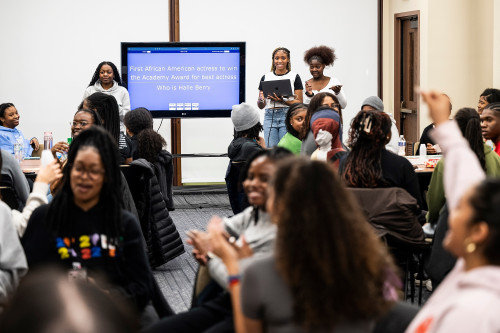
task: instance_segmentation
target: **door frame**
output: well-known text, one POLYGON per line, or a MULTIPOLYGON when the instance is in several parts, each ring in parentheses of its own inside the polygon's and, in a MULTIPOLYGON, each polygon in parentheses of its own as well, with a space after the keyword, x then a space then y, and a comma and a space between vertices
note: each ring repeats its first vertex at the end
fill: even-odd
MULTIPOLYGON (((416 56, 416 87, 420 87, 420 10, 404 12, 394 14, 394 116, 400 134, 401 133, 400 114, 400 104, 401 86, 400 82, 401 76, 401 21, 405 20, 411 17, 417 17, 418 21, 418 37, 417 42, 418 52, 416 56)), ((420 97, 417 100, 417 133, 420 133, 420 97)))

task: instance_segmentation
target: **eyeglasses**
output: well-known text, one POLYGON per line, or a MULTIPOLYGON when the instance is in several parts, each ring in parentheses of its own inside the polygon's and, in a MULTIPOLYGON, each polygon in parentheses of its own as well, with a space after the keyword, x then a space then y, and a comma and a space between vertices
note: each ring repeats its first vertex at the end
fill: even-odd
POLYGON ((98 178, 105 173, 105 171, 101 169, 88 169, 83 167, 83 166, 79 164, 77 165, 73 165, 72 168, 72 172, 74 172, 77 176, 82 177, 85 173, 90 179, 94 180, 98 178))
POLYGON ((84 127, 90 124, 88 123, 90 122, 84 121, 72 121, 71 123, 70 121, 70 126, 75 127, 77 126, 84 127))

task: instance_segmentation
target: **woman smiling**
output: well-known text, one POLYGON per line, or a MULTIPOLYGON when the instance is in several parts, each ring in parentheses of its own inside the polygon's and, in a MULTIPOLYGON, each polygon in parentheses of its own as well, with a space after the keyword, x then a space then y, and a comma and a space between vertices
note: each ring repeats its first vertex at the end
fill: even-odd
POLYGON ((4 103, 0 105, 0 148, 9 152, 14 155, 14 145, 19 138, 22 138, 24 151, 24 157, 30 157, 33 151, 33 150, 38 151, 39 145, 38 139, 34 137, 30 140, 25 139, 21 131, 16 128, 19 124, 20 117, 17 108, 11 103, 4 103))

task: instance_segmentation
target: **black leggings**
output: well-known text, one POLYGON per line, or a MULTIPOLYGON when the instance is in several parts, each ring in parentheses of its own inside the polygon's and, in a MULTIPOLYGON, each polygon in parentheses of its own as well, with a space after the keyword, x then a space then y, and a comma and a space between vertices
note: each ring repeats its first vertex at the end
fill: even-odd
POLYGON ((225 292, 212 300, 191 309, 189 311, 172 316, 163 319, 158 322, 143 332, 148 333, 181 332, 184 333, 214 333, 219 332, 226 333, 230 333, 234 332, 234 326, 231 300, 229 293, 225 292))

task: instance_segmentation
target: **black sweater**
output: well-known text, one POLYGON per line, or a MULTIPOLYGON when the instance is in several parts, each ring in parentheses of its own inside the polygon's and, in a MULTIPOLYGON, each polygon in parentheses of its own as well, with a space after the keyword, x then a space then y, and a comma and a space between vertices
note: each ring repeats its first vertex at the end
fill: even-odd
MULTIPOLYGON (((411 163, 404 157, 395 154, 385 149, 381 150, 381 158, 382 176, 388 184, 388 187, 399 187, 404 189, 417 200, 419 207, 422 207, 422 198, 420 192, 418 178, 411 163)), ((347 154, 342 157, 339 166, 339 174, 343 174, 345 171, 345 166, 347 158, 347 154)))
POLYGON ((88 276, 92 277, 98 281, 101 287, 112 292, 118 292, 135 304, 138 310, 142 310, 151 299, 153 287, 152 272, 145 253, 144 243, 140 227, 135 217, 126 211, 122 210, 121 222, 123 227, 122 246, 115 246, 117 242, 104 235, 102 207, 98 204, 86 212, 73 204, 68 217, 68 223, 72 223, 74 232, 67 235, 57 235, 48 229, 45 221, 49 205, 44 205, 36 209, 32 214, 22 241, 30 270, 46 264, 57 264, 66 269, 72 269, 72 262, 79 262, 87 271, 88 276), (103 276, 108 283, 102 281, 103 276))

